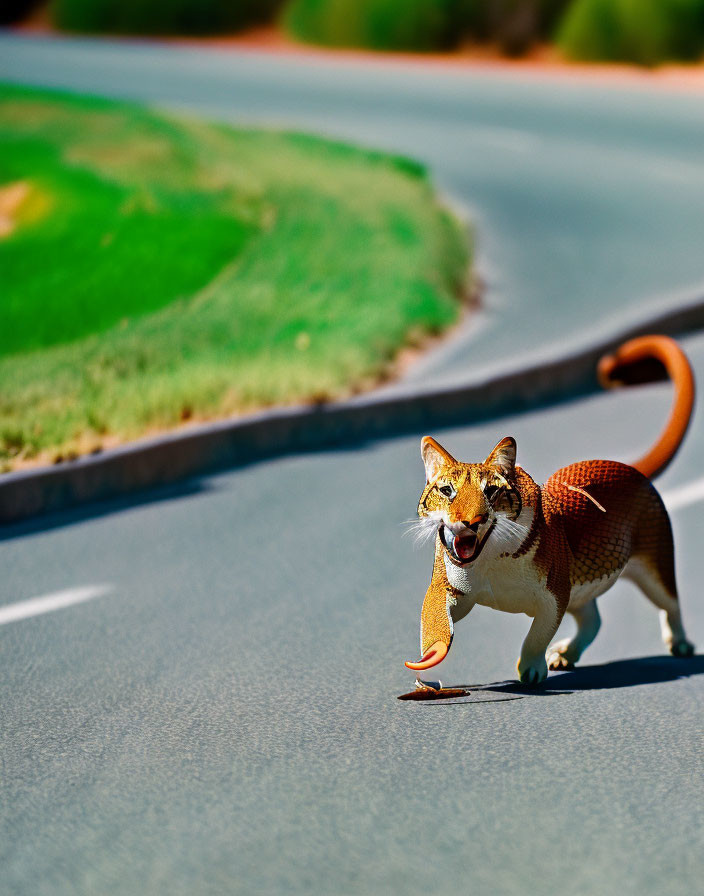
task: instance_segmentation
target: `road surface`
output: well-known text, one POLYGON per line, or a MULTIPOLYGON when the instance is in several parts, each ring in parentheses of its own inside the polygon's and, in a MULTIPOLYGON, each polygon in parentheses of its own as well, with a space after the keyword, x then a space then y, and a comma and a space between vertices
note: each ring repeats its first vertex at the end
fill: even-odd
MULTIPOLYGON (((605 624, 578 671, 552 675, 541 693, 520 692, 509 684, 480 692, 477 702, 446 706, 397 702, 414 681, 402 661, 416 656, 419 606, 430 574, 432 548, 415 549, 399 523, 413 516, 423 479, 418 433, 357 448, 291 456, 192 481, 133 500, 112 502, 5 529, 0 544, 1 769, 0 802, 2 890, 12 894, 403 894, 456 893, 693 894, 702 883, 704 659, 676 661, 664 655, 656 612, 629 584, 619 583, 599 602, 605 624)), ((396 146, 432 161, 443 183, 479 208, 484 263, 494 263, 492 304, 472 350, 488 364, 510 347, 517 353, 551 349, 568 324, 580 333, 609 323, 608 309, 682 288, 701 280, 701 114, 690 98, 602 92, 581 87, 545 89, 496 78, 369 70, 198 54, 122 44, 116 47, 2 40, 2 68, 13 76, 196 107, 203 113, 287 121, 396 146), (533 150, 516 152, 514 132, 543 134, 533 150), (469 132, 484 127, 493 137, 482 149, 469 132), (682 183, 664 171, 689 172, 682 183)), ((463 459, 480 459, 506 433, 517 437, 520 463, 540 481, 562 464, 590 456, 630 460, 655 438, 668 409, 669 388, 660 385, 433 434, 463 459)), ((704 434, 700 413, 680 455, 659 483, 673 511, 684 619, 690 639, 704 646, 702 523, 704 434)), ((491 684, 511 679, 528 620, 476 607, 457 627, 452 653, 441 667, 444 682, 491 684)), ((473 358, 444 356, 424 376, 451 377, 473 358)), ((704 383, 704 336, 684 341, 704 383)))
MULTIPOLYGON (((507 700, 514 691, 494 693, 495 703, 437 706, 396 701, 414 682, 402 661, 416 657, 419 608, 432 566, 432 546, 415 550, 399 522, 412 516, 424 480, 417 437, 373 443, 361 451, 335 451, 286 458, 187 483, 182 490, 146 495, 137 506, 115 503, 52 518, 50 527, 16 527, 0 545, 6 605, 74 587, 102 586, 109 591, 81 603, 0 626, 4 836, 0 839, 4 884, 12 894, 197 893, 546 893, 566 888, 573 893, 693 894, 702 880, 704 657, 676 661, 664 656, 656 611, 627 584, 618 584, 599 602, 605 624, 578 672, 550 676, 545 694, 507 700)), ((561 464, 592 455, 631 459, 652 439, 667 409, 668 388, 649 388, 435 435, 463 459, 482 459, 501 435, 515 434, 523 467, 542 479, 561 464)), ((704 646, 701 528, 704 439, 700 418, 663 485, 683 502, 673 514, 684 617, 690 638, 704 646)), ((528 619, 477 608, 457 626, 452 653, 439 669, 446 683, 488 683, 511 679, 528 619)), ((704 382, 704 338, 688 340, 704 382)))

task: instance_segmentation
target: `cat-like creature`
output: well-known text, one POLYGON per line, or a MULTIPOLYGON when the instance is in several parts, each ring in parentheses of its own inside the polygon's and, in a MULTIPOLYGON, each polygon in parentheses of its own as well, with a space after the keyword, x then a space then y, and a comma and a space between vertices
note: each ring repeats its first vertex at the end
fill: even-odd
POLYGON ((662 638, 674 657, 690 657, 694 649, 684 634, 676 587, 672 531, 667 511, 650 479, 662 471, 675 454, 686 432, 694 401, 694 378, 687 358, 675 342, 664 336, 649 336, 630 341, 599 363, 599 377, 605 387, 662 378, 663 368, 676 387, 670 419, 652 450, 632 465, 603 460, 582 461, 560 469, 540 487, 516 462, 516 441, 509 436, 500 441, 482 464, 459 463, 431 437, 422 438, 421 447, 427 482, 418 505, 419 525, 436 531, 433 574, 421 611, 421 660, 405 664, 414 671, 427 669, 443 661, 452 643, 454 625, 477 604, 533 617, 517 666, 520 681, 533 686, 546 678, 550 669, 570 668, 594 639, 601 625, 596 601, 622 574, 633 580, 661 611, 662 638), (576 635, 549 646, 566 611, 572 614, 577 624, 576 635))

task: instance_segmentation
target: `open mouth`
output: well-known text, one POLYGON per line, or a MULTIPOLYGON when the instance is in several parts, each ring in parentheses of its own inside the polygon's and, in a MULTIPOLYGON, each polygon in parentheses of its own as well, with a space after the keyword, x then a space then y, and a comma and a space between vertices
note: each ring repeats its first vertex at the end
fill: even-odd
POLYGON ((476 533, 468 531, 456 536, 446 525, 442 524, 439 531, 440 537, 447 551, 451 561, 456 565, 464 565, 472 562, 478 557, 493 527, 493 524, 481 541, 476 533))

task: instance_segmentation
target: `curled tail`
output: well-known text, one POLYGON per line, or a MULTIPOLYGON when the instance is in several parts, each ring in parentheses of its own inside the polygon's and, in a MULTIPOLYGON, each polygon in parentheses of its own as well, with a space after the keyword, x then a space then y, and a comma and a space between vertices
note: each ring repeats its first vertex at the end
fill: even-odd
POLYGON ((676 453, 685 435, 692 415, 695 393, 695 383, 692 368, 685 354, 676 342, 668 337, 660 335, 650 335, 627 341, 612 354, 604 356, 599 363, 597 371, 601 385, 606 388, 652 382, 668 378, 674 383, 674 397, 669 419, 655 444, 647 453, 631 465, 651 480, 665 470, 676 453))

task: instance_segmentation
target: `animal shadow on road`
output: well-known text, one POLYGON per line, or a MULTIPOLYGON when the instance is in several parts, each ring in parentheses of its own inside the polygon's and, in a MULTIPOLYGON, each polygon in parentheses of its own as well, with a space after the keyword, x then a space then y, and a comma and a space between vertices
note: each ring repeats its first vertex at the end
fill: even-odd
POLYGON ((584 691, 613 689, 666 682, 697 675, 704 674, 704 656, 695 656, 685 659, 662 655, 613 661, 604 664, 579 666, 569 670, 550 675, 542 688, 526 688, 515 681, 483 686, 482 690, 516 693, 521 693, 525 695, 547 696, 584 691))
POLYGON ((668 682, 704 674, 704 656, 695 656, 685 659, 675 658, 668 656, 651 656, 614 661, 598 665, 585 665, 551 675, 541 687, 529 688, 516 681, 509 681, 481 684, 453 686, 467 688, 468 695, 446 700, 435 700, 424 702, 424 706, 433 705, 464 704, 471 702, 501 702, 528 697, 540 697, 561 696, 590 691, 605 690, 668 682))

